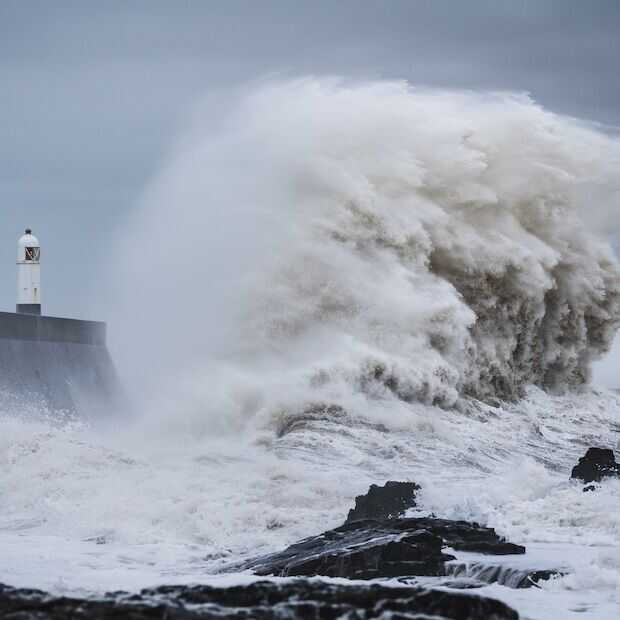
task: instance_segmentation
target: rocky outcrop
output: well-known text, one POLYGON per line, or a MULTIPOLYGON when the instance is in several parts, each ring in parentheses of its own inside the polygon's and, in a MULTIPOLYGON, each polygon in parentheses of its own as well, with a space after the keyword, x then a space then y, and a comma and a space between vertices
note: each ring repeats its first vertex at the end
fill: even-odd
POLYGON ((415 506, 416 491, 420 489, 419 485, 412 482, 389 481, 382 487, 371 485, 367 494, 355 497, 355 507, 348 512, 347 522, 365 519, 382 519, 401 516, 407 509, 415 506))
POLYGON ((590 447, 587 451, 584 457, 580 458, 578 463, 573 469, 571 475, 571 479, 578 479, 585 483, 598 482, 607 477, 620 477, 620 464, 616 462, 613 451, 614 450, 594 447, 590 447))
POLYGON ((15 620, 59 620, 63 618, 110 620, 129 618, 133 620, 186 620, 192 618, 250 620, 284 619, 291 620, 332 620, 336 618, 355 620, 385 619, 402 620, 516 620, 519 614, 501 602, 456 590, 460 588, 474 589, 484 582, 504 583, 512 587, 528 587, 553 575, 551 571, 519 571, 477 563, 456 561, 451 551, 468 551, 491 555, 524 554, 526 549, 498 536, 494 530, 474 523, 428 517, 396 517, 415 504, 415 494, 419 487, 414 483, 389 482, 383 487, 371 486, 368 495, 356 498, 356 505, 342 526, 299 542, 282 551, 229 567, 228 572, 251 569, 258 576, 299 577, 323 576, 366 580, 383 577, 398 578, 402 586, 388 586, 377 583, 337 583, 315 579, 288 579, 284 581, 260 581, 231 587, 189 586, 166 586, 142 591, 138 594, 113 593, 96 600, 52 596, 36 590, 22 590, 0 585, 0 617, 15 620), (429 588, 429 577, 437 577, 433 582, 438 589, 429 588), (425 587, 419 586, 419 576, 425 577, 425 587))
POLYGON ((13 620, 63 620, 67 618, 97 620, 131 619, 136 620, 186 620, 194 618, 218 620, 285 620, 331 620, 337 618, 348 618, 352 620, 392 619, 401 620, 518 620, 518 614, 506 605, 496 600, 463 593, 424 589, 419 587, 401 587, 346 585, 304 580, 294 580, 284 583, 260 582, 224 588, 205 586, 168 586, 143 591, 139 594, 115 593, 98 600, 50 596, 38 590, 17 589, 0 585, 0 617, 13 620))
POLYGON ((441 550, 446 546, 455 550, 472 551, 488 554, 523 554, 526 548, 506 541, 498 536, 493 529, 462 521, 443 520, 431 517, 416 518, 370 519, 348 522, 340 527, 301 541, 278 553, 272 554, 235 566, 233 570, 250 569, 259 575, 294 576, 310 576, 319 575, 357 579, 369 579, 381 577, 422 576, 440 576, 445 574, 445 563, 455 558, 441 550))

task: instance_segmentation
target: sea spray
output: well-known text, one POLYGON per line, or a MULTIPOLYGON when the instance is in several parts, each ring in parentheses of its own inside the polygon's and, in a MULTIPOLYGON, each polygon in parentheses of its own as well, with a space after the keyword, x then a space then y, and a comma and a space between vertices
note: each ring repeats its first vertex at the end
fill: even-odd
POLYGON ((577 613, 616 619, 619 602, 620 487, 612 480, 591 494, 569 481, 570 470, 589 445, 616 445, 620 418, 620 398, 608 392, 566 390, 586 380, 590 358, 605 350, 617 325, 617 265, 600 232, 618 232, 618 143, 592 127, 543 111, 524 96, 422 91, 403 84, 357 84, 312 79, 261 85, 222 101, 225 112, 214 115, 210 103, 198 107, 195 120, 133 217, 118 257, 110 330, 128 387, 149 388, 138 416, 106 428, 19 418, 14 411, 0 411, 0 582, 61 592, 98 593, 171 583, 218 582, 216 572, 226 565, 278 549, 342 523, 356 496, 387 480, 414 480, 421 486, 419 508, 440 516, 479 521, 529 548, 527 557, 567 568, 567 575, 538 590, 512 590, 496 585, 476 591, 509 601, 525 616, 551 619, 577 613), (521 400, 495 403, 531 382, 567 392, 527 387, 521 400))
POLYGON ((200 388, 191 407, 244 422, 260 411, 301 410, 310 403, 350 404, 351 399, 392 399, 451 407, 464 395, 489 401, 517 398, 529 383, 559 391, 588 382, 591 362, 609 349, 620 319, 620 269, 600 229, 617 230, 620 142, 590 125, 543 110, 524 94, 427 91, 402 82, 348 83, 333 79, 307 79, 259 84, 227 101, 228 111, 215 122, 208 106, 198 108, 193 124, 148 192, 133 222, 121 265, 132 265, 129 280, 118 274, 127 343, 133 345, 127 365, 172 386, 190 368, 200 388), (131 315, 138 280, 140 300, 150 312, 131 315), (232 415, 229 396, 207 396, 215 383, 218 393, 236 393, 232 415))

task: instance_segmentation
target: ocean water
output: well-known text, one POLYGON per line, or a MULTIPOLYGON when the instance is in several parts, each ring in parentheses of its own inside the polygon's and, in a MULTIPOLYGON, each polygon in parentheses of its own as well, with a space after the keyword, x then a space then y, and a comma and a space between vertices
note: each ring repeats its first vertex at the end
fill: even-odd
POLYGON ((358 493, 392 478, 422 484, 417 511, 488 524, 529 551, 525 558, 500 560, 562 569, 566 575, 538 589, 519 591, 495 584, 482 591, 505 600, 529 618, 617 618, 620 607, 620 481, 607 481, 593 494, 569 480, 571 468, 590 445, 618 447, 620 401, 615 394, 589 386, 591 365, 610 348, 620 322, 620 269, 608 238, 618 231, 620 142, 592 124, 552 114, 522 94, 433 91, 398 82, 349 83, 338 79, 306 79, 255 84, 236 92, 210 95, 199 105, 110 252, 117 259, 107 275, 111 348, 132 399, 132 411, 99 421, 83 416, 61 422, 53 412, 0 411, 0 582, 84 594, 170 583, 248 580, 249 575, 218 574, 226 566, 341 524, 358 493))
POLYGON ((569 480, 570 469, 589 445, 617 445, 620 422, 620 399, 608 393, 591 391, 580 395, 552 397, 533 387, 519 404, 498 408, 480 405, 461 413, 411 404, 408 420, 396 426, 322 412, 302 421, 279 438, 274 431, 275 422, 262 429, 209 441, 187 430, 174 437, 140 425, 101 429, 81 425, 57 426, 44 421, 23 421, 7 415, 0 419, 0 443, 2 503, 0 526, 0 582, 66 593, 91 594, 120 589, 133 590, 162 583, 228 583, 247 580, 249 576, 217 575, 219 570, 241 559, 278 549, 343 522, 356 494, 388 479, 413 480, 422 485, 418 510, 444 517, 474 520, 494 527, 502 534, 528 548, 527 556, 485 559, 517 566, 566 570, 566 576, 532 590, 519 591, 492 584, 481 591, 514 605, 525 617, 547 619, 561 617, 614 618, 620 605, 620 481, 606 481, 596 492, 584 493, 580 484, 569 480))

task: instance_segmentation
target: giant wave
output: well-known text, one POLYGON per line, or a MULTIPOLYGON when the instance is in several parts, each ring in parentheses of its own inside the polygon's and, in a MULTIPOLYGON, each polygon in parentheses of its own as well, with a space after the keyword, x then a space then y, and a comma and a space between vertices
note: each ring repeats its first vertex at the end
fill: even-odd
POLYGON ((568 481, 570 469, 589 445, 614 446, 620 426, 620 400, 613 394, 584 388, 592 361, 609 348, 620 319, 619 268, 607 239, 618 231, 620 142, 595 126, 547 112, 524 95, 430 91, 399 83, 356 83, 312 78, 256 84, 237 93, 213 93, 193 109, 192 120, 124 231, 111 284, 110 345, 141 413, 107 427, 0 411, 0 482, 2 497, 0 581, 62 593, 137 589, 158 583, 219 582, 222 566, 277 549, 341 523, 356 494, 388 479, 414 480, 421 485, 420 507, 439 516, 479 521, 527 547, 536 560, 567 567, 567 575, 538 590, 514 591, 494 584, 484 591, 506 600, 530 617, 548 618, 585 612, 615 619, 618 610, 620 484, 612 479, 594 494, 568 481))
POLYGON ((350 398, 393 399, 451 407, 467 396, 488 401, 517 399, 529 383, 559 392, 588 383, 592 361, 608 351, 620 321, 620 269, 603 231, 613 233, 619 188, 620 142, 593 125, 550 113, 522 94, 455 92, 419 89, 402 82, 353 83, 309 78, 260 84, 223 101, 216 97, 195 109, 193 124, 143 201, 123 255, 123 265, 132 264, 131 280, 120 284, 125 299, 124 318, 135 301, 134 280, 139 279, 150 316, 125 321, 133 342, 142 333, 141 359, 131 358, 131 365, 143 369, 157 360, 159 376, 194 367, 197 382, 231 386, 221 391, 246 395, 233 405, 243 420, 260 410, 299 409, 314 401, 346 404, 350 398), (170 317, 179 311, 170 304, 186 305, 188 312, 170 328, 170 317))

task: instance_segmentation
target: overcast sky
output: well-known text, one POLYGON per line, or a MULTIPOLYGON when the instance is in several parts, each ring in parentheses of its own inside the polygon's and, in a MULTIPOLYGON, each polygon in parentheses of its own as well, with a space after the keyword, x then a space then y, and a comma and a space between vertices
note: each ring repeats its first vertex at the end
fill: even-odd
POLYGON ((31 226, 43 241, 45 310, 51 314, 84 317, 91 315, 99 300, 97 287, 90 286, 112 247, 115 232, 159 166, 167 148, 195 99, 210 91, 266 75, 333 74, 357 77, 403 78, 424 85, 528 91, 538 102, 557 111, 596 120, 611 126, 620 125, 620 2, 616 0, 538 0, 330 1, 122 1, 0 0, 0 309, 12 310, 15 299, 15 242, 24 226, 31 226))

